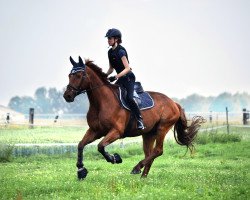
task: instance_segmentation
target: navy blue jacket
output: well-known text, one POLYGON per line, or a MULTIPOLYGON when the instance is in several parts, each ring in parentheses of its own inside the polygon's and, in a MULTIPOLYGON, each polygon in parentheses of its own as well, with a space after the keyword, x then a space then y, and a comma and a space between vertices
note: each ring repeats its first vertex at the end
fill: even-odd
POLYGON ((116 71, 117 74, 124 70, 125 68, 125 67, 122 62, 121 58, 125 55, 128 61, 128 55, 126 49, 120 45, 118 45, 113 51, 112 47, 110 50, 109 48, 108 55, 109 61, 111 65, 116 71))

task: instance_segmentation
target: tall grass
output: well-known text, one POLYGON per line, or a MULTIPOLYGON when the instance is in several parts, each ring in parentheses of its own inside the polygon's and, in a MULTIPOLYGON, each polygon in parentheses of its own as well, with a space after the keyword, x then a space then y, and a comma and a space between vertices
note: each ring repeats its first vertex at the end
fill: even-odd
POLYGON ((240 142, 242 140, 242 136, 241 136, 238 134, 230 134, 224 133, 210 132, 208 133, 202 133, 198 134, 198 135, 195 140, 196 143, 199 144, 217 143, 221 143, 236 142, 240 142))
POLYGON ((14 145, 0 143, 0 162, 10 162, 11 160, 11 158, 13 154, 14 145))

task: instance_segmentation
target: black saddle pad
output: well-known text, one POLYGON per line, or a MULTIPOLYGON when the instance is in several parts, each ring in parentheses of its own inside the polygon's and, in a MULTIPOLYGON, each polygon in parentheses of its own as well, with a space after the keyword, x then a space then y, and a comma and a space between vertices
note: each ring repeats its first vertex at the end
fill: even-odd
MULTIPOLYGON (((134 96, 134 98, 137 103, 140 110, 150 109, 150 108, 154 107, 154 101, 148 92, 142 92, 140 93, 136 93, 134 96)), ((126 101, 126 90, 123 88, 119 87, 119 98, 122 105, 125 109, 130 110, 128 103, 126 101)))

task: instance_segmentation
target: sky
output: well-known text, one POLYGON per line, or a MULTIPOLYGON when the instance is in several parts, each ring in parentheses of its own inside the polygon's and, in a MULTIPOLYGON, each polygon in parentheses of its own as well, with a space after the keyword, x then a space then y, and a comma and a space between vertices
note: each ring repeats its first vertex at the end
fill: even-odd
POLYGON ((244 0, 99 0, 0 0, 0 97, 0 105, 7 106, 10 99, 15 96, 33 96, 37 88, 41 87, 63 89, 68 83, 68 74, 72 66, 69 61, 69 55, 75 59, 79 56, 93 60, 105 73, 108 69, 108 59, 107 55, 108 47, 107 40, 104 36, 109 28, 118 28, 122 33, 123 45, 127 50, 131 67, 136 76, 137 80, 141 82, 145 90, 162 92, 170 97, 183 98, 194 93, 206 96, 215 96, 223 92, 250 92, 250 0, 244 0))

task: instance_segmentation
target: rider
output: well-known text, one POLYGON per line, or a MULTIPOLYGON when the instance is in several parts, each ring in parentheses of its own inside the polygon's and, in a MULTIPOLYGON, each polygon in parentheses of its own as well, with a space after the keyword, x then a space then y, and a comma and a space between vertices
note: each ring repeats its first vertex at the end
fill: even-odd
POLYGON ((144 126, 142 117, 139 108, 137 104, 134 100, 133 97, 135 80, 135 76, 131 69, 129 65, 128 56, 126 49, 119 44, 122 43, 122 35, 120 31, 117 29, 113 28, 108 30, 105 37, 109 38, 108 39, 108 44, 113 48, 110 48, 108 52, 109 64, 109 68, 107 72, 107 75, 109 75, 113 72, 114 68, 117 74, 117 75, 109 77, 110 82, 117 80, 117 82, 116 83, 126 88, 127 92, 127 100, 129 104, 131 110, 135 116, 137 121, 137 129, 142 130, 145 128, 144 126))

